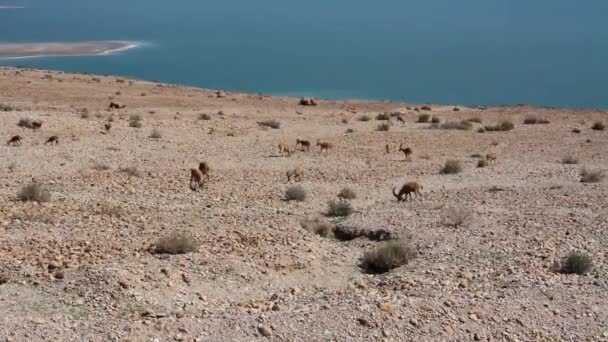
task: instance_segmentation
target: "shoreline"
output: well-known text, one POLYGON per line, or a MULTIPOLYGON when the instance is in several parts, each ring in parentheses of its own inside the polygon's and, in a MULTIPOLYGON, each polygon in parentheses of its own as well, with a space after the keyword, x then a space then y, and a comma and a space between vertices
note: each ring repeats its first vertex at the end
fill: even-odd
POLYGON ((84 42, 62 42, 40 43, 0 43, 0 61, 5 60, 24 59, 50 57, 87 56, 110 55, 114 53, 128 50, 142 46, 143 42, 125 41, 88 41, 84 42))

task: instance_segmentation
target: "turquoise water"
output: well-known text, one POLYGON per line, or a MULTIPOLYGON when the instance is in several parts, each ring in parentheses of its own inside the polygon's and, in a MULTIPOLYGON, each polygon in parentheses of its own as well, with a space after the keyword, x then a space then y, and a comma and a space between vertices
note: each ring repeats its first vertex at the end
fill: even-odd
POLYGON ((21 42, 101 40, 129 40, 146 42, 142 47, 106 56, 49 57, 0 61, 0 65, 26 65, 55 69, 126 75, 140 78, 207 87, 291 95, 308 95, 331 98, 353 97, 439 103, 482 104, 528 103, 555 106, 608 107, 608 0, 513 0, 503 1, 481 0, 386 0, 378 2, 355 0, 317 0, 301 1, 279 0, 180 0, 115 0, 93 1, 71 0, 0 0, 0 5, 21 5, 24 9, 0 10, 0 42, 21 42))

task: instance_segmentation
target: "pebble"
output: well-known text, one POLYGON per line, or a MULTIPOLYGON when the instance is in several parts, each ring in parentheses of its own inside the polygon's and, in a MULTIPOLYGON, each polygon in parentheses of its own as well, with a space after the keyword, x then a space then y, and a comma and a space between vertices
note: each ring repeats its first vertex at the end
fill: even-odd
POLYGON ((259 327, 258 325, 258 330, 261 335, 265 337, 270 337, 273 333, 272 329, 269 327, 265 325, 260 325, 259 327))

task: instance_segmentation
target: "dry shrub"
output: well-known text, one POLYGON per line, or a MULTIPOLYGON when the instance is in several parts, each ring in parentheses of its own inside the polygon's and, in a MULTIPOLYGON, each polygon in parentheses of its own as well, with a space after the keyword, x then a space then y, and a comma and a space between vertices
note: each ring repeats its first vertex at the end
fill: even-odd
POLYGON ((581 171, 581 182, 588 183, 597 183, 602 182, 605 177, 604 171, 600 169, 590 170, 584 167, 581 171))
POLYGON ((347 199, 349 200, 354 199, 357 197, 355 191, 348 187, 344 187, 338 194, 338 197, 342 199, 347 199))
POLYGON ((87 108, 83 108, 82 110, 81 108, 80 114, 80 118, 85 119, 86 119, 90 118, 90 114, 87 108))
POLYGON ((154 244, 151 248, 152 253, 159 254, 169 254, 173 255, 180 254, 185 254, 197 251, 198 247, 198 243, 191 235, 183 233, 174 233, 170 235, 160 239, 154 244))
POLYGON ((442 215, 442 222, 446 225, 452 227, 457 228, 468 223, 472 217, 473 213, 470 209, 462 207, 449 207, 445 209, 442 215))
POLYGON ((211 116, 210 115, 205 113, 201 113, 200 115, 199 113, 199 119, 202 120, 211 120, 211 116))
POLYGON ((384 273, 407 264, 417 256, 417 252, 416 248, 404 241, 396 240, 394 241, 389 241, 376 248, 375 250, 368 252, 364 255, 360 266, 366 271, 370 273, 384 273))
POLYGON ((444 166, 441 170, 442 175, 443 174, 453 174, 460 173, 462 170, 462 166, 460 161, 451 159, 447 160, 444 166))
POLYGON ((453 121, 444 123, 439 126, 438 128, 446 130, 471 130, 473 126, 469 121, 463 120, 464 121, 457 122, 453 121))
POLYGON ((390 119, 390 114, 386 113, 381 113, 376 116, 376 120, 385 120, 385 121, 390 119))
POLYGON ((344 217, 348 216, 352 214, 354 210, 350 202, 341 200, 337 201, 331 199, 328 203, 328 208, 325 216, 334 217, 344 217))
POLYGON ((485 133, 485 131, 486 131, 484 127, 479 127, 477 130, 478 133, 485 133))
POLYGON ((538 118, 534 115, 529 115, 525 117, 523 121, 523 124, 534 124, 538 123, 538 118))
POLYGON ((286 190, 285 195, 285 199, 289 201, 295 200, 300 202, 305 200, 307 196, 305 189, 300 185, 293 185, 295 186, 291 186, 286 190))
POLYGON ((21 118, 18 122, 18 124, 16 124, 20 127, 23 127, 32 129, 34 126, 33 127, 33 122, 31 119, 27 118, 21 118))
POLYGON ((424 105, 420 107, 420 110, 429 111, 433 110, 432 109, 431 106, 427 105, 424 105))
POLYGON ((430 121, 431 117, 431 115, 429 114, 420 114, 419 113, 417 122, 420 123, 428 123, 430 121))
POLYGON ((479 153, 474 153, 469 156, 472 158, 483 158, 483 156, 479 153))
POLYGON ((258 125, 265 127, 269 127, 275 129, 279 129, 281 125, 279 121, 272 119, 270 120, 266 120, 260 121, 259 120, 258 125))
POLYGON ((382 123, 377 126, 377 131, 389 131, 390 129, 390 125, 387 123, 382 123))
POLYGON ((563 273, 570 274, 575 274, 582 275, 588 272, 592 269, 593 265, 591 257, 585 254, 579 253, 574 252, 569 255, 562 261, 561 270, 563 273))
POLYGON ((562 164, 578 164, 578 160, 575 156, 571 155, 569 155, 562 158, 562 164))
POLYGON ((468 119, 467 120, 467 121, 475 123, 479 123, 481 124, 483 122, 481 118, 479 117, 472 117, 468 119))
POLYGON ((351 128, 347 128, 349 129, 346 129, 345 133, 350 134, 350 133, 354 133, 354 130, 351 128))
POLYGON ((51 193, 40 183, 33 182, 23 187, 22 187, 18 194, 18 199, 22 201, 49 202, 51 199, 51 193))
POLYGON ((596 121, 592 126, 591 128, 594 130, 598 130, 602 131, 605 130, 605 126, 603 122, 599 121, 596 121))
POLYGON ((577 134, 581 133, 581 130, 577 128, 575 128, 571 130, 572 133, 576 133, 577 134))
POLYGON ((101 163, 96 161, 95 163, 94 161, 92 168, 97 171, 105 171, 110 170, 110 166, 106 165, 108 164, 101 163))
POLYGON ((438 116, 433 116, 431 120, 431 124, 432 123, 438 124, 441 123, 441 118, 437 117, 438 116))
POLYGON ((302 227, 309 232, 323 237, 327 237, 331 235, 335 226, 333 225, 323 218, 318 217, 313 219, 306 219, 301 222, 302 227))
POLYGON ((371 117, 367 115, 364 115, 366 114, 360 116, 356 119, 359 121, 366 122, 371 120, 371 117))
POLYGON ((3 112, 8 112, 16 110, 15 108, 9 105, 5 104, 0 104, 0 111, 3 112))
POLYGON ((137 114, 133 114, 129 116, 129 126, 132 127, 136 128, 140 128, 143 126, 142 121, 143 119, 141 115, 137 114))
POLYGON ((477 164, 477 167, 480 168, 486 167, 488 164, 487 160, 484 158, 483 158, 479 160, 477 164))
POLYGON ((154 139, 158 139, 162 138, 162 134, 158 129, 154 128, 149 137, 154 139))
POLYGON ((500 123, 493 126, 485 126, 485 131, 509 131, 513 129, 514 129, 514 125, 512 122, 508 121, 504 121, 500 123))
POLYGON ((138 170, 137 166, 128 166, 126 167, 120 167, 119 170, 120 172, 125 173, 130 176, 137 177, 141 177, 142 173, 138 170))

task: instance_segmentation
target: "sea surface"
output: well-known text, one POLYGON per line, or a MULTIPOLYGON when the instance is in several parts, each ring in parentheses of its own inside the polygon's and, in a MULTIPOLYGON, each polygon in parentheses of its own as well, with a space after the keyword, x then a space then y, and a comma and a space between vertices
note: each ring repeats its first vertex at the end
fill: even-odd
POLYGON ((525 103, 551 106, 596 107, 608 108, 608 0, 468 0, 464 1, 444 0, 312 0, 304 1, 282 0, 112 0, 94 1, 72 0, 0 0, 0 6, 24 6, 18 9, 0 9, 0 42, 23 42, 121 40, 143 42, 138 48, 101 56, 46 57, 0 60, 0 65, 24 65, 63 70, 125 75, 139 78, 207 87, 287 95, 307 95, 325 98, 362 98, 460 104, 504 104, 525 103))

